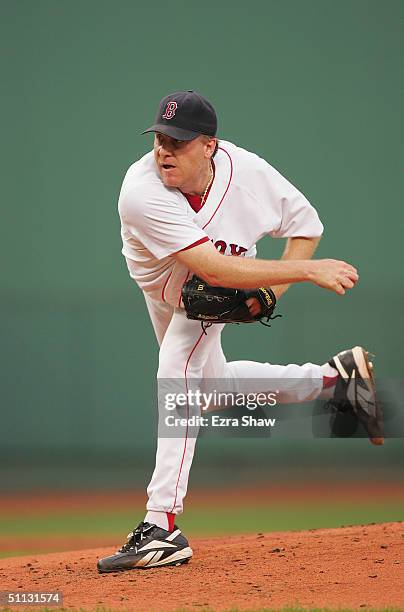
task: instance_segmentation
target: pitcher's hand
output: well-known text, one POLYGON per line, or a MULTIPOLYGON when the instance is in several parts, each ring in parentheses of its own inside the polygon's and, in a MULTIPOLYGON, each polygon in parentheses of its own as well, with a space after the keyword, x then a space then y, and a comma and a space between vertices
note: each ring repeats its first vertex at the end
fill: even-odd
POLYGON ((335 292, 340 295, 344 295, 346 290, 354 287, 359 278, 356 268, 346 262, 332 259, 326 259, 322 260, 312 260, 308 262, 309 270, 309 279, 315 284, 321 287, 335 292))

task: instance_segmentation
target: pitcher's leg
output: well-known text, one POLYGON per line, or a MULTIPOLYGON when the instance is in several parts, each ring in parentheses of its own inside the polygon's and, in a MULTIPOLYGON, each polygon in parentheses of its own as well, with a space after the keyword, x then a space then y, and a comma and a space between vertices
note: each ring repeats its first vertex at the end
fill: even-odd
MULTIPOLYGON (((213 326, 204 333, 199 322, 188 320, 183 311, 175 310, 160 348, 158 378, 159 391, 166 388, 183 393, 196 390, 202 377, 204 366, 223 326, 213 326)), ((149 497, 147 505, 148 511, 178 514, 182 512, 183 500, 187 490, 188 479, 196 442, 198 427, 186 427, 174 428, 171 438, 169 428, 161 429, 162 420, 168 416, 164 401, 164 393, 159 392, 159 419, 160 423, 155 468, 147 491, 149 497)), ((199 416, 200 406, 187 401, 184 407, 184 417, 199 416)))
POLYGON ((160 346, 172 317, 174 311, 174 307, 167 303, 155 300, 151 298, 145 293, 143 293, 153 327, 159 346, 160 346))
POLYGON ((228 377, 232 379, 234 388, 240 393, 270 393, 276 392, 277 403, 292 403, 310 401, 318 397, 323 387, 323 376, 321 366, 316 364, 308 363, 301 365, 294 364, 278 365, 267 363, 260 363, 248 361, 227 362, 224 370, 228 377))
POLYGON ((295 364, 281 365, 243 360, 228 362, 223 351, 219 334, 215 339, 215 345, 210 352, 203 371, 203 385, 205 389, 216 386, 220 390, 243 394, 252 393, 267 393, 277 391, 277 403, 290 403, 310 401, 316 398, 323 389, 323 375, 322 366, 310 363, 299 365, 295 364))

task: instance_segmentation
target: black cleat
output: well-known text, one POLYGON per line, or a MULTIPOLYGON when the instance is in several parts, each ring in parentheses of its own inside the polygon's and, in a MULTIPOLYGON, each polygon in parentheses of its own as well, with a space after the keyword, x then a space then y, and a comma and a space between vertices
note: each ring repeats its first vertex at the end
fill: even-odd
POLYGON ((372 443, 376 445, 384 444, 383 421, 383 412, 377 400, 375 384, 373 373, 373 364, 369 361, 367 352, 361 347, 357 346, 352 349, 340 352, 329 361, 330 365, 337 370, 339 374, 333 398, 330 402, 338 411, 345 412, 350 411, 365 428, 372 443))
POLYGON ((155 567, 187 563, 192 556, 193 552, 189 546, 187 540, 175 525, 173 533, 152 524, 142 521, 138 527, 128 534, 127 541, 114 555, 99 560, 97 566, 99 573, 114 572, 135 569, 145 569, 155 567))

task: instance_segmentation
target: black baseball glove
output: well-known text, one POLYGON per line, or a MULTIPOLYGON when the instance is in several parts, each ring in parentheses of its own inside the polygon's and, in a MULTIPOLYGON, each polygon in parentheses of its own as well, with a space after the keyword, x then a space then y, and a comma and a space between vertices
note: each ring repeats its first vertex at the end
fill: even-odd
POLYGON ((276 297, 271 289, 262 287, 252 290, 246 290, 211 286, 195 275, 182 286, 182 298, 186 312, 187 318, 200 321, 204 323, 249 323, 258 321, 263 324, 269 326, 267 322, 271 319, 281 316, 272 317, 276 304, 276 297), (261 312, 255 316, 251 315, 245 300, 252 297, 257 298, 261 306, 261 312))

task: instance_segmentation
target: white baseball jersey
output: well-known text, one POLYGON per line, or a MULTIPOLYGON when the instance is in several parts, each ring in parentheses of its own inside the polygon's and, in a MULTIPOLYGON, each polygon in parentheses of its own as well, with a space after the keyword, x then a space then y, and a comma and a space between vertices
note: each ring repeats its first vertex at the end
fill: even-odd
POLYGON ((184 195, 177 188, 167 188, 161 180, 155 162, 153 152, 148 153, 130 167, 124 179, 119 199, 119 210, 122 227, 123 254, 126 260, 130 275, 149 296, 178 307, 180 303, 181 288, 190 271, 172 257, 174 253, 210 239, 218 250, 226 255, 240 255, 255 258, 257 240, 268 234, 273 237, 319 237, 322 233, 323 227, 315 210, 301 192, 262 158, 229 142, 221 140, 215 159, 215 177, 205 204, 199 212, 194 212, 184 195))

